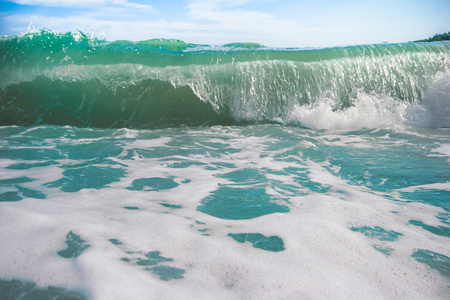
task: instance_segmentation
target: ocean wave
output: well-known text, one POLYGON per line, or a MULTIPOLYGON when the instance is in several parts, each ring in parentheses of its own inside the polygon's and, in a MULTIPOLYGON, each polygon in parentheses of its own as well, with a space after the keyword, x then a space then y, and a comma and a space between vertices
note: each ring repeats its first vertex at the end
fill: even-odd
POLYGON ((385 44, 317 49, 291 49, 269 48, 254 43, 236 43, 220 46, 196 45, 177 40, 157 39, 138 42, 122 41, 109 42, 89 37, 81 33, 57 33, 44 30, 0 39, 0 52, 4 54, 0 67, 0 125, 19 125, 52 124, 88 127, 114 127, 147 128, 188 125, 244 124, 273 122, 313 128, 346 128, 410 126, 417 127, 450 127, 449 116, 448 79, 450 72, 450 42, 430 43, 385 44))

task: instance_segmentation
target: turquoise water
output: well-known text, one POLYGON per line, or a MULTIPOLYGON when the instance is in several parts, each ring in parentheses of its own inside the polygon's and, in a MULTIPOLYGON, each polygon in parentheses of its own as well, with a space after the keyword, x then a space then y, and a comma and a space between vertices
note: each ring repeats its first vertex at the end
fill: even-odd
POLYGON ((77 34, 60 34, 44 31, 2 38, 0 72, 0 243, 0 296, 15 299, 22 295, 43 299, 59 296, 63 299, 269 299, 380 299, 446 299, 450 295, 449 284, 450 114, 449 43, 388 44, 321 49, 275 49, 256 44, 234 44, 222 46, 194 45, 171 40, 105 42, 77 34))
POLYGON ((2 105, 0 112, 0 125, 20 125, 27 126, 41 124, 68 125, 84 127, 149 129, 185 125, 230 125, 254 123, 276 123, 312 128, 373 128, 399 126, 428 127, 450 127, 448 98, 441 99, 433 94, 448 93, 448 71, 450 64, 450 42, 426 43, 388 44, 318 49, 288 49, 268 48, 252 44, 233 44, 220 47, 188 44, 175 40, 153 40, 138 42, 119 41, 105 42, 77 33, 58 34, 50 31, 39 31, 11 37, 1 37, 0 52, 3 58, 0 68, 0 81, 2 105))

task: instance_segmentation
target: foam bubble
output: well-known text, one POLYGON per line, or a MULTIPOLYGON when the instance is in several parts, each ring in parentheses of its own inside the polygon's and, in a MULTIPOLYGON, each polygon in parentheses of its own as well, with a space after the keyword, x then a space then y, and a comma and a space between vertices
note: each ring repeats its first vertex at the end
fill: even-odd
MULTIPOLYGON (((140 152, 142 156, 126 155, 119 151, 114 152, 113 166, 127 172, 99 189, 89 187, 65 193, 62 186, 49 187, 41 185, 73 176, 68 170, 83 170, 88 167, 109 166, 103 161, 87 156, 57 160, 55 164, 23 169, 5 169, 11 164, 17 163, 18 159, 0 160, 1 175, 6 184, 0 187, 13 184, 43 190, 47 197, 43 199, 25 198, 17 202, 0 202, 0 258, 2 276, 31 280, 42 286, 52 285, 83 292, 90 299, 158 298, 223 299, 374 298, 446 298, 448 281, 427 263, 431 254, 437 253, 442 261, 449 255, 448 238, 431 232, 426 226, 441 226, 437 215, 445 213, 441 208, 400 197, 399 193, 427 188, 448 189, 448 184, 440 182, 390 191, 374 191, 369 184, 357 184, 343 177, 343 170, 352 166, 348 158, 336 163, 336 151, 348 151, 350 155, 363 159, 366 151, 391 149, 414 142, 417 136, 389 130, 346 132, 309 130, 275 125, 236 127, 190 128, 135 132, 131 140, 124 134, 123 139, 111 138, 110 143, 120 142, 126 150, 140 152), (239 192, 260 209, 272 202, 277 209, 238 220, 228 219, 222 215, 203 213, 199 207, 205 200, 234 197, 239 192), (67 248, 70 232, 79 237, 78 256, 57 254, 67 248), (417 259, 411 257, 414 253, 423 254, 417 259), (41 178, 29 181, 20 177, 41 178), (190 162, 184 165, 173 165, 181 162, 190 162)), ((423 155, 425 161, 443 159, 437 156, 427 156, 438 140, 428 136, 428 144, 421 153, 415 147, 403 148, 393 166, 379 166, 394 168, 399 161, 410 154, 423 155)), ((48 145, 64 144, 59 155, 70 156, 77 139, 61 140, 57 135, 48 145)), ((8 148, 9 144, 35 147, 29 139, 5 137, 3 146, 8 148)), ((83 146, 102 146, 105 139, 85 140, 83 146)), ((363 173, 374 164, 352 169, 354 173, 363 173)), ((110 136, 111 131, 96 130, 96 134, 110 136)), ((29 163, 43 162, 43 157, 29 163)))
POLYGON ((450 72, 448 71, 445 73, 441 74, 435 79, 434 83, 431 88, 426 94, 422 101, 422 105, 428 114, 429 126, 439 128, 446 127, 446 128, 450 127, 450 72))
POLYGON ((418 105, 404 102, 385 96, 383 97, 361 93, 358 97, 353 106, 342 110, 334 110, 335 102, 329 99, 321 99, 317 104, 309 106, 294 106, 283 122, 298 124, 309 128, 324 129, 346 129, 369 128, 389 128, 410 126, 411 110, 418 114, 422 114, 424 109, 418 105))

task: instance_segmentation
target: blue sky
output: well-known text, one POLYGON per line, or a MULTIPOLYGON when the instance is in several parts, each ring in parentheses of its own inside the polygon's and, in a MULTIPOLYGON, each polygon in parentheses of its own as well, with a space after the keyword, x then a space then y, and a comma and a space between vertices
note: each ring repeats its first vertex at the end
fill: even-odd
POLYGON ((388 42, 404 42, 415 40, 450 31, 450 0, 330 0, 162 0, 158 1, 130 0, 0 0, 0 34, 11 35, 25 32, 29 29, 37 29, 46 28, 58 32, 79 31, 109 40, 123 39, 135 41, 156 38, 169 38, 180 39, 190 43, 217 45, 234 42, 255 42, 274 47, 321 47, 388 42))

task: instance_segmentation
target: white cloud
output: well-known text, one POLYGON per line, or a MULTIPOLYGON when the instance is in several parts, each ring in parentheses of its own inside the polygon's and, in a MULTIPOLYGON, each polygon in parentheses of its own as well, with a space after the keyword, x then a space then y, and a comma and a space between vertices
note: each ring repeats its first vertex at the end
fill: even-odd
POLYGON ((261 26, 265 27, 267 21, 273 26, 275 22, 279 25, 285 25, 289 24, 292 25, 292 22, 277 20, 272 14, 258 11, 252 11, 239 9, 238 7, 251 1, 246 0, 240 0, 228 1, 220 0, 206 1, 197 1, 192 3, 187 6, 188 12, 188 16, 196 20, 204 20, 216 22, 224 29, 242 29, 246 31, 251 30, 254 28, 261 28, 261 26))
POLYGON ((251 0, 197 0, 187 5, 188 12, 187 15, 194 20, 205 23, 203 30, 209 30, 217 32, 217 35, 234 33, 234 41, 248 41, 275 44, 269 41, 268 37, 276 42, 280 42, 284 44, 303 31, 299 24, 295 22, 276 18, 273 14, 256 10, 241 9, 243 5, 252 2, 251 0))
POLYGON ((34 5, 56 7, 77 7, 82 8, 100 6, 117 6, 138 9, 153 10, 153 7, 150 5, 141 4, 130 2, 127 0, 9 0, 12 2, 23 5, 34 5))
MULTIPOLYGON (((60 6, 77 8, 87 6, 91 9, 75 10, 69 15, 41 15, 34 17, 31 28, 40 28, 44 27, 56 31, 74 31, 79 30, 88 33, 92 30, 110 40, 122 39, 133 40, 140 40, 152 38, 176 38, 195 43, 222 44, 233 42, 256 42, 268 45, 285 44, 291 37, 291 31, 299 27, 296 23, 278 19, 270 13, 262 12, 255 9, 244 9, 243 5, 251 4, 252 0, 214 0, 190 1, 187 5, 185 18, 167 19, 158 18, 158 14, 148 14, 145 10, 137 9, 140 4, 134 3, 129 0, 34 0, 13 0, 22 4, 30 3, 51 6, 60 6)), ((30 25, 30 16, 11 15, 3 18, 9 28, 18 28, 20 23, 30 25)))
MULTIPOLYGON (((134 41, 155 38, 170 38, 179 39, 192 43, 218 45, 235 42, 254 42, 263 44, 267 46, 288 47, 322 46, 357 43, 362 34, 352 34, 353 40, 342 42, 341 35, 343 30, 336 28, 322 28, 302 27, 301 20, 287 19, 266 11, 261 11, 255 0, 204 0, 188 1, 184 11, 179 7, 170 8, 162 14, 153 10, 139 9, 139 4, 131 2, 136 0, 68 0, 60 2, 62 0, 13 0, 19 3, 38 3, 42 5, 52 6, 57 4, 72 8, 69 13, 65 10, 63 15, 53 13, 45 15, 39 13, 32 15, 2 14, 0 18, 3 34, 13 34, 26 32, 28 28, 47 28, 57 32, 79 31, 109 40, 130 40, 134 41)), ((145 8, 152 7, 146 4, 145 8)))
MULTIPOLYGON (((24 32, 26 28, 36 29, 47 28, 57 32, 75 32, 79 30, 86 34, 106 39, 111 41, 116 40, 128 40, 135 41, 156 38, 173 38, 182 39, 189 42, 201 31, 202 26, 192 22, 181 21, 173 22, 161 19, 157 20, 139 20, 138 18, 123 20, 116 18, 113 20, 106 18, 99 18, 97 14, 92 12, 63 17, 38 15, 36 16, 31 16, 24 14, 11 15, 3 17, 3 21, 8 24, 8 27, 15 32, 24 32)), ((206 39, 208 36, 202 35, 201 37, 206 39)))

